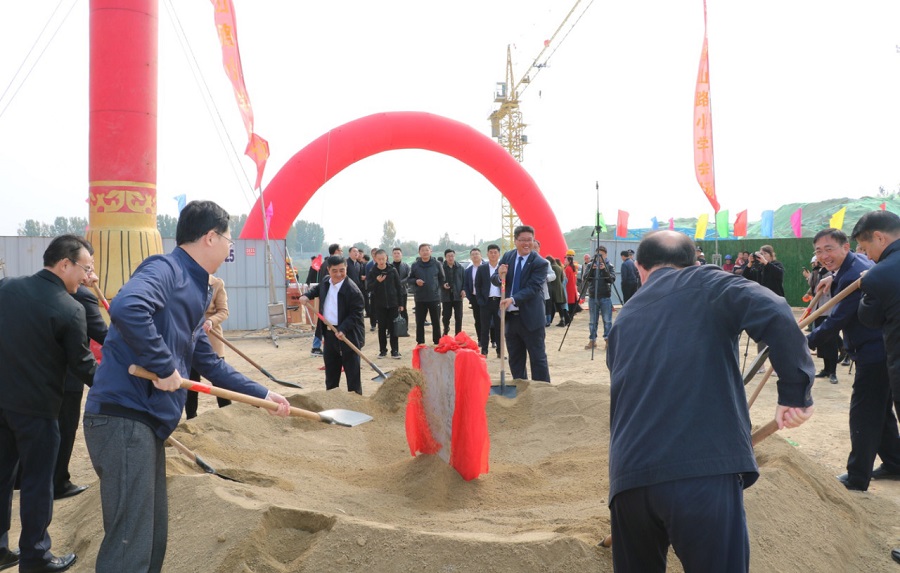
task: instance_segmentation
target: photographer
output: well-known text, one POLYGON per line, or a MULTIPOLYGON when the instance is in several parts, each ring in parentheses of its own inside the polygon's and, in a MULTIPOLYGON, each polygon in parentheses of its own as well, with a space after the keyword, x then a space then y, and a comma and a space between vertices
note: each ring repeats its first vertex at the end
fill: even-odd
POLYGON ((583 289, 589 291, 589 341, 584 349, 589 350, 596 347, 596 342, 599 318, 602 314, 604 329, 603 335, 604 349, 612 324, 612 315, 611 286, 615 281, 615 270, 607 258, 607 248, 601 245, 597 250, 589 269, 585 277, 583 289))
POLYGON ((770 245, 763 245, 759 250, 751 254, 747 265, 742 272, 743 276, 758 283, 772 291, 779 296, 784 297, 784 289, 783 285, 784 273, 784 267, 776 258, 774 250, 770 245))

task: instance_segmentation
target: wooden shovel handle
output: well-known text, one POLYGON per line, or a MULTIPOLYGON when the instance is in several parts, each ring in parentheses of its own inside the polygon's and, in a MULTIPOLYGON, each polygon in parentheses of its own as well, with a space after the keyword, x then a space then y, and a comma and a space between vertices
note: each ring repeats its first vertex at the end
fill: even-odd
MULTIPOLYGON (((361 350, 357 347, 349 340, 345 336, 341 341, 349 347, 371 367, 381 374, 384 375, 377 366, 363 354, 361 350)), ((334 334, 337 335, 338 331, 334 325, 319 312, 314 309, 307 303, 305 306, 310 310, 312 310, 334 334)))
POLYGON ((811 324, 820 316, 831 309, 839 302, 860 288, 862 279, 859 278, 833 297, 821 307, 799 322, 798 326, 802 329, 811 324))
POLYGON ((109 312, 110 308, 110 304, 97 284, 93 284, 93 289, 97 295, 100 301, 107 312, 109 312))
POLYGON ((236 353, 257 369, 264 372, 264 369, 249 357, 221 335, 214 331, 215 330, 210 330, 207 334, 212 336, 222 342, 230 349, 236 353))
POLYGON ((751 438, 751 443, 754 447, 762 441, 773 434, 778 431, 778 425, 777 420, 773 419, 760 428, 755 432, 752 433, 751 438))
MULTIPOLYGON (((182 380, 181 387, 190 391, 200 392, 231 400, 238 401, 272 411, 276 411, 279 405, 274 402, 264 399, 189 380, 182 380)), ((290 415, 320 422, 325 421, 318 413, 290 406, 290 415)), ((137 365, 130 365, 128 369, 129 374, 141 378, 153 381, 158 379, 157 375, 137 365)))

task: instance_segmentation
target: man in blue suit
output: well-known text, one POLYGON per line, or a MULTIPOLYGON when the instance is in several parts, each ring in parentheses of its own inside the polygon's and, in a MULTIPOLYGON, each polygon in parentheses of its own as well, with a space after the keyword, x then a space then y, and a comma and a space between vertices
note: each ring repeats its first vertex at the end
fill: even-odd
POLYGON ((534 227, 522 224, 514 229, 515 250, 505 253, 501 259, 497 274, 492 277, 493 284, 498 285, 505 279, 507 287, 506 297, 500 301, 500 312, 505 312, 506 330, 505 334, 511 373, 514 379, 527 379, 526 353, 531 366, 533 380, 551 382, 545 347, 545 328, 546 320, 543 295, 543 286, 547 277, 549 263, 533 251, 534 241, 534 227))

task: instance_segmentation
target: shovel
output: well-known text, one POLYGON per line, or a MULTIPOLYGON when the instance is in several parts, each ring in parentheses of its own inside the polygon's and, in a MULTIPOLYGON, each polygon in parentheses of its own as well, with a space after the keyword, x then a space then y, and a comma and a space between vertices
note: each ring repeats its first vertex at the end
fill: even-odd
MULTIPOLYGON (((378 374, 371 380, 380 383, 384 382, 390 375, 390 372, 385 373, 374 363, 363 354, 359 348, 358 348, 345 337, 342 341, 344 343, 349 347, 378 374)), ((321 313, 317 312, 315 313, 331 331, 337 335, 338 331, 331 322, 329 322, 321 313)), ((305 305, 305 308, 309 309, 308 305, 305 305)))
MULTIPOLYGON (((335 409, 317 412, 291 407, 289 415, 304 418, 308 420, 349 427, 356 426, 371 421, 372 417, 364 413, 342 409, 335 409)), ((277 410, 279 405, 271 401, 189 380, 182 380, 181 387, 187 390, 209 394, 219 397, 242 402, 269 410, 277 410)), ((158 379, 157 375, 137 365, 132 365, 127 369, 131 375, 153 381, 158 379)))
POLYGON ((237 354, 243 358, 254 367, 271 380, 281 385, 296 388, 303 388, 300 384, 279 379, 274 376, 265 369, 250 358, 226 339, 211 329, 207 334, 214 337, 222 342, 237 354))
MULTIPOLYGON (((517 387, 514 385, 506 385, 505 380, 505 320, 506 310, 501 308, 500 311, 500 325, 499 356, 501 368, 500 373, 500 386, 491 386, 490 391, 490 395, 495 395, 514 399, 517 395, 517 387)), ((505 297, 505 276, 501 281, 501 304, 505 297)))
POLYGON ((218 476, 223 479, 233 481, 239 483, 244 483, 239 480, 219 473, 201 458, 186 446, 171 436, 166 441, 186 457, 190 459, 206 473, 218 476))

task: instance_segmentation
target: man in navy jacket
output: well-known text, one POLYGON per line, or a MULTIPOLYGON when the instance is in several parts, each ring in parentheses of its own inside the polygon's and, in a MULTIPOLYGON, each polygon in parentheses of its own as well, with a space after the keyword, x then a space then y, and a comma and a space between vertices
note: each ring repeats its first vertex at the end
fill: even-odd
POLYGON ((208 279, 228 256, 233 243, 229 235, 229 216, 219 205, 209 201, 191 201, 180 213, 176 234, 177 248, 169 255, 152 256, 144 260, 114 298, 110 311, 111 323, 104 346, 103 358, 85 403, 84 434, 93 466, 100 479, 104 532, 96 563, 97 573, 161 571, 167 542, 167 503, 164 444, 181 419, 187 391, 181 388, 182 379, 187 380, 192 367, 217 386, 279 403, 277 415, 289 415, 288 400, 232 369, 213 349, 203 328, 211 296, 208 279), (133 363, 157 374, 158 380, 150 381, 130 375, 127 368, 133 363))
MULTIPOLYGON (((851 236, 871 260, 876 261, 877 265, 864 275, 861 287, 864 293, 858 311, 859 320, 866 326, 882 329, 886 348, 889 377, 896 415, 900 416, 900 217, 888 211, 879 210, 865 214, 854 227, 851 236)), ((873 479, 891 477, 895 478, 899 475, 883 465, 872 472, 873 479)), ((900 563, 900 549, 893 549, 891 555, 896 562, 900 563)))
MULTIPOLYGON (((843 330, 844 344, 850 356, 857 364, 851 395, 849 416, 851 449, 847 463, 847 472, 837 477, 848 489, 864 491, 869 487, 876 453, 891 472, 900 471, 900 438, 890 396, 890 386, 883 335, 880 329, 867 327, 857 317, 862 293, 857 290, 838 303, 824 322, 808 335, 809 347, 813 348, 843 330)), ((818 233, 814 239, 816 259, 827 269, 835 273, 834 281, 822 280, 816 290, 830 287, 832 297, 859 279, 862 272, 870 269, 874 265, 866 257, 852 252, 846 235, 838 229, 827 229, 818 233)))
POLYGON ((804 338, 785 300, 764 287, 711 266, 695 266, 694 243, 685 235, 672 231, 659 231, 645 235, 637 250, 637 264, 643 285, 621 311, 610 332, 607 360, 611 378, 610 396, 609 499, 613 539, 613 563, 616 571, 664 572, 666 557, 670 543, 687 571, 716 571, 740 572, 749 570, 749 541, 743 504, 743 490, 758 478, 758 470, 750 439, 750 421, 740 369, 738 341, 743 331, 769 345, 771 360, 779 374, 776 417, 779 427, 796 427, 812 415, 811 391, 815 370, 804 338), (636 348, 652 349, 652 361, 648 352, 638 352, 636 348))
POLYGON ((506 312, 506 330, 505 335, 509 359, 510 371, 514 379, 527 379, 526 354, 531 366, 532 380, 550 382, 550 375, 545 348, 545 332, 546 320, 543 287, 547 278, 549 263, 533 251, 534 231, 532 226, 520 225, 513 230, 516 249, 504 254, 500 261, 497 274, 491 277, 492 283, 497 286, 506 278, 506 298, 500 301, 500 312, 506 312))

